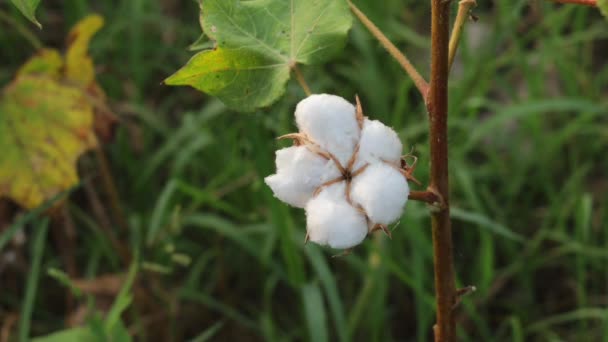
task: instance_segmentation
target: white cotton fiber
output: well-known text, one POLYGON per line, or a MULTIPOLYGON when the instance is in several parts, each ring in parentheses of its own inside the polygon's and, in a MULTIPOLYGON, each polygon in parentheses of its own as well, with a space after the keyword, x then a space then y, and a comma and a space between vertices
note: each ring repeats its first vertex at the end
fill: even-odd
POLYGON ((276 197, 289 204, 296 207, 303 208, 314 192, 321 184, 331 177, 335 178, 339 173, 333 162, 322 157, 310 151, 304 146, 293 146, 276 151, 276 156, 277 174, 272 175, 265 178, 265 182, 273 191, 276 197))
POLYGON ((409 194, 409 188, 405 177, 396 169, 386 163, 373 163, 367 167, 364 172, 353 179, 351 190, 351 198, 353 202, 362 206, 373 224, 377 223, 387 225, 397 220, 401 215, 409 194))
POLYGON ((355 165, 355 170, 367 163, 371 163, 379 161, 384 161, 399 165, 402 151, 402 145, 395 131, 391 128, 376 120, 370 120, 366 119, 363 126, 359 147, 359 151, 355 165))
POLYGON ((306 207, 307 227, 307 231, 310 241, 323 245, 328 245, 333 248, 340 249, 345 249, 353 247, 361 243, 365 238, 368 232, 367 222, 363 214, 362 214, 346 201, 345 190, 345 182, 341 182, 325 188, 315 197, 309 201, 306 207))
POLYGON ((293 146, 289 147, 280 149, 275 152, 275 164, 278 172, 286 169, 292 166, 295 162, 296 152, 300 150, 300 146, 293 146))
POLYGON ((360 130, 356 119, 355 108, 352 104, 339 96, 324 94, 316 94, 308 97, 298 103, 295 113, 296 122, 301 132, 305 134, 323 149, 333 154, 339 161, 344 166, 350 158, 359 139, 360 130))
POLYGON ((401 215, 409 194, 407 179, 399 170, 402 150, 402 145, 394 130, 378 121, 365 118, 361 128, 357 119, 355 106, 344 99, 333 95, 321 94, 309 96, 297 105, 295 115, 300 132, 285 136, 296 139, 296 145, 276 151, 276 174, 266 177, 265 181, 279 199, 295 207, 306 208, 307 234, 310 241, 340 249, 352 248, 363 241, 371 228, 378 224, 387 226, 398 219, 401 215), (355 165, 348 164, 356 151, 355 165), (346 195, 347 185, 350 190, 350 201, 346 195), (337 166, 332 156, 338 161, 343 170, 337 166))

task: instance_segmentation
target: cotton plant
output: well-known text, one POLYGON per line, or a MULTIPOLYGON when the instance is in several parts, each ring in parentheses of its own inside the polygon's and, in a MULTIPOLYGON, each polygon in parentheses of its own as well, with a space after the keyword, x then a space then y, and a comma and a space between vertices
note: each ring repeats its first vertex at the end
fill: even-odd
POLYGON ((265 178, 265 182, 272 190, 277 198, 288 204, 306 211, 307 230, 305 242, 310 241, 335 248, 348 250, 362 242, 368 234, 380 229, 390 236, 389 225, 400 219, 410 191, 407 179, 414 180, 411 175, 412 169, 402 159, 402 144, 394 130, 379 121, 365 117, 358 99, 356 106, 338 96, 326 94, 314 94, 299 102, 295 111, 295 119, 299 132, 281 136, 293 140, 293 146, 276 151, 276 173, 265 178))

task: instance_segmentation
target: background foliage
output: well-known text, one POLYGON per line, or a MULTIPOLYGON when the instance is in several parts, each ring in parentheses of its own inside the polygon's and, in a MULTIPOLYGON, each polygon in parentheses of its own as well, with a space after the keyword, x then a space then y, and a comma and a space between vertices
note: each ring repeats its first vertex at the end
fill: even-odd
MULTIPOLYGON (((304 246, 304 214, 277 202, 261 179, 273 171, 275 137, 293 130, 293 107, 305 95, 293 79, 284 98, 274 107, 249 114, 232 113, 217 100, 190 89, 167 87, 159 84, 188 60, 187 46, 199 38, 198 4, 192 1, 123 1, 45 0, 36 13, 45 30, 40 31, 7 2, 0 4, 0 84, 7 84, 19 66, 34 53, 32 34, 48 46, 61 47, 68 28, 93 11, 106 17, 106 26, 92 39, 90 52, 95 62, 98 79, 121 122, 113 142, 104 147, 117 186, 124 223, 112 215, 111 198, 105 195, 97 160, 91 153, 80 160, 82 185, 74 190, 67 205, 69 219, 51 224, 32 223, 32 214, 21 217, 22 226, 11 225, 14 205, 0 211, 0 320, 7 340, 47 334, 79 321, 96 322, 77 315, 86 306, 108 311, 122 287, 121 306, 130 306, 123 314, 126 330, 140 340, 294 340, 429 341, 434 321, 431 242, 427 208, 410 202, 390 241, 378 234, 347 257, 329 258, 335 252, 312 245, 304 246), (131 264, 115 246, 122 246, 145 261, 132 287, 123 287, 123 275, 131 264), (58 269, 70 273, 85 296, 70 295, 58 269), (85 279, 91 279, 102 288, 87 289, 85 279)), ((499 0, 478 3, 479 22, 467 26, 450 82, 450 160, 457 274, 460 285, 475 285, 478 290, 460 305, 460 335, 464 341, 585 340, 608 341, 608 204, 607 200, 608 106, 607 25, 597 10, 542 1, 499 0)), ((351 99, 358 92, 367 114, 394 127, 406 146, 415 146, 420 165, 415 176, 425 183, 428 158, 426 113, 412 83, 369 34, 356 22, 344 51, 330 64, 301 68, 313 91, 335 93, 351 99)), ((356 2, 428 75, 429 5, 424 1, 360 1, 356 2)))

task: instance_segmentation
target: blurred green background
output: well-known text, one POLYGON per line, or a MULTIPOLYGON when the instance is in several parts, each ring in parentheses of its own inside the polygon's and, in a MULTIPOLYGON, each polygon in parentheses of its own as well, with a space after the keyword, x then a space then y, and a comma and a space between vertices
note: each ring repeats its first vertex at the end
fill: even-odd
MULTIPOLYGON (((250 115, 227 110, 219 101, 189 88, 166 87, 160 83, 193 55, 187 48, 200 34, 197 2, 180 0, 67 1, 43 0, 38 11, 41 31, 21 17, 8 1, 0 3, 0 85, 9 83, 17 67, 36 51, 23 32, 29 32, 48 46, 61 48, 70 26, 90 12, 105 16, 106 26, 94 37, 90 50, 97 67, 97 76, 121 122, 113 141, 103 147, 117 185, 120 210, 124 213, 125 225, 116 219, 99 175, 101 166, 92 152, 80 159, 83 184, 70 195, 68 215, 72 230, 54 222, 44 237, 38 225, 29 223, 0 248, 0 341, 16 341, 19 336, 38 336, 89 321, 84 312, 88 309, 108 310, 130 265, 115 247, 121 246, 144 261, 133 286, 127 290, 134 300, 122 316, 129 333, 139 341, 431 341, 434 310, 432 254, 428 208, 411 201, 390 240, 378 233, 346 257, 330 258, 338 252, 304 243, 305 214, 276 200, 262 178, 274 172, 274 151, 285 145, 274 138, 294 130, 293 108, 305 95, 294 79, 277 105, 250 115), (62 270, 78 281, 86 296, 77 297, 46 270, 62 270)), ((546 1, 480 0, 475 13, 480 19, 467 25, 451 77, 449 127, 455 263, 459 286, 475 285, 478 291, 464 298, 457 312, 461 341, 608 341, 608 66, 608 24, 595 9, 546 1)), ((426 110, 410 79, 356 20, 343 53, 326 65, 301 69, 313 91, 333 93, 352 99, 359 93, 367 115, 396 128, 407 150, 413 146, 419 159, 416 177, 426 184, 429 161, 426 110)), ((359 7, 428 75, 430 6, 428 1, 400 0, 358 0, 359 7)), ((6 239, 11 221, 0 226, 0 239, 6 239)))

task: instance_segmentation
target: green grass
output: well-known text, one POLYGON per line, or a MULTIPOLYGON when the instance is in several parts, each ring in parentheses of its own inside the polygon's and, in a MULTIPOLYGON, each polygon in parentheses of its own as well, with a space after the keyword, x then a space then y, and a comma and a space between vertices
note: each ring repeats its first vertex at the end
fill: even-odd
MULTIPOLYGON (((60 47, 70 26, 89 12, 101 13, 106 19, 106 27, 93 39, 91 52, 98 67, 98 77, 123 122, 113 143, 105 146, 129 229, 111 225, 120 242, 141 255, 145 263, 132 292, 133 303, 123 318, 137 340, 265 341, 431 341, 434 318, 432 255, 428 210, 420 204, 410 202, 391 239, 375 235, 347 257, 331 258, 336 252, 309 244, 304 246, 304 213, 277 201, 262 180, 274 170, 274 151, 282 145, 273 138, 294 130, 293 107, 304 95, 296 82, 290 83, 283 99, 271 108, 247 115, 231 112, 215 99, 189 89, 165 87, 159 83, 187 61, 191 53, 185 49, 199 36, 197 5, 194 1, 43 1, 37 15, 45 29, 39 32, 6 3, 0 9, 38 35, 45 44, 60 47)), ((461 341, 608 341, 608 203, 607 199, 608 105, 608 69, 605 65, 608 24, 595 10, 545 1, 499 0, 479 3, 477 23, 468 23, 450 81, 450 170, 452 194, 455 259, 459 285, 475 285, 478 291, 464 298, 458 310, 461 341)), ((355 24, 344 52, 328 65, 302 68, 313 92, 331 92, 350 98, 359 93, 367 115, 395 127, 407 148, 414 145, 420 161, 415 176, 425 184, 429 162, 426 112, 413 84, 360 24, 355 24)), ((39 243, 44 230, 29 220, 0 232, 0 255, 16 248, 8 239, 19 230, 26 231, 27 245, 16 250, 20 262, 0 269, 0 321, 10 313, 21 313, 22 320, 11 336, 38 336, 64 328, 66 287, 45 274, 48 267, 66 270, 57 243, 48 232, 46 247, 39 243)), ((430 10, 425 1, 356 1, 424 73, 428 74, 428 27, 430 10)), ((70 214, 78 231, 74 254, 81 278, 127 271, 81 187, 70 195, 70 214)), ((0 82, 7 83, 15 69, 34 51, 15 28, 0 22, 0 49, 0 82)), ((95 179, 95 158, 91 154, 82 159, 82 177, 95 179)), ((94 182, 107 211, 111 213, 99 181, 94 182)))

